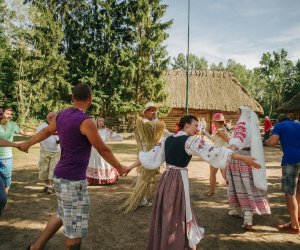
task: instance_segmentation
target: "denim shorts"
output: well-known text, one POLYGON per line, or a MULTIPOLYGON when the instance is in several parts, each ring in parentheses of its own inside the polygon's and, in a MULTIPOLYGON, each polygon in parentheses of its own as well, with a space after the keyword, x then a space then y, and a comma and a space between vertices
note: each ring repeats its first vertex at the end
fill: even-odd
POLYGON ((9 187, 11 184, 11 180, 13 164, 13 160, 10 156, 9 158, 0 158, 0 178, 2 178, 3 182, 5 186, 5 187, 9 187))
POLYGON ((298 187, 300 190, 300 177, 299 179, 300 171, 300 162, 297 162, 299 163, 282 165, 282 191, 286 194, 291 195, 295 195, 298 187))
POLYGON ((63 234, 68 238, 80 238, 87 235, 88 229, 89 207, 89 199, 87 189, 87 184, 86 180, 72 181, 60 178, 54 177, 54 185, 55 193, 57 198, 58 206, 57 211, 57 215, 63 222, 63 234))

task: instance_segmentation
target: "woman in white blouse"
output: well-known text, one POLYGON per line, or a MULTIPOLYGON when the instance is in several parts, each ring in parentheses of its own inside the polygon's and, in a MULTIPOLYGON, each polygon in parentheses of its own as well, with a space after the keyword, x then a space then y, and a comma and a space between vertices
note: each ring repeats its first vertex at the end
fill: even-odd
MULTIPOLYGON (((94 147, 92 147, 91 155, 90 158, 86 173, 88 184, 110 184, 114 183, 118 181, 118 173, 115 168, 103 159, 94 147)), ((105 143, 111 140, 118 141, 122 141, 123 137, 119 134, 109 129, 104 126, 104 120, 101 116, 96 119, 96 124, 98 128, 98 132, 101 138, 105 143)))
POLYGON ((254 158, 233 153, 233 151, 225 147, 217 148, 201 139, 196 136, 198 129, 198 121, 196 117, 191 115, 181 117, 179 124, 180 131, 177 134, 164 139, 156 146, 151 150, 147 152, 140 152, 137 161, 129 167, 127 172, 136 167, 142 164, 146 169, 156 169, 166 160, 167 168, 160 180, 155 197, 152 213, 150 232, 149 235, 147 249, 196 249, 196 246, 203 237, 204 229, 199 227, 196 222, 191 208, 189 190, 188 175, 187 166, 193 155, 199 156, 215 167, 223 169, 231 158, 245 161, 249 165, 259 169, 259 164, 255 162, 254 158))
POLYGON ((231 210, 227 213, 232 216, 237 216, 244 217, 244 222, 242 226, 246 231, 252 229, 252 224, 253 214, 255 213, 259 215, 269 214, 271 213, 267 195, 267 181, 263 147, 259 127, 259 121, 256 114, 248 107, 242 105, 237 112, 239 119, 235 127, 233 136, 229 142, 230 148, 238 154, 248 156, 252 156, 256 158, 261 167, 260 169, 255 171, 242 161, 231 158, 226 173, 226 178, 228 182, 228 200, 231 210))

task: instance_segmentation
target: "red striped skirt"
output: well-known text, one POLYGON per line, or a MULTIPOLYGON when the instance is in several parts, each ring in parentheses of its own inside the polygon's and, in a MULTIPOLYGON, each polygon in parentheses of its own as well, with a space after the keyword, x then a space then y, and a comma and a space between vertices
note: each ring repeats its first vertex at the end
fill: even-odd
MULTIPOLYGON (((268 204, 267 192, 256 188, 253 181, 252 168, 242 161, 236 160, 231 159, 227 168, 226 173, 226 178, 228 182, 228 199, 230 207, 236 207, 240 206, 244 211, 250 211, 257 214, 262 215, 267 214, 271 214, 269 203, 268 204)), ((243 155, 250 155, 250 151, 239 150, 237 153, 243 155)))

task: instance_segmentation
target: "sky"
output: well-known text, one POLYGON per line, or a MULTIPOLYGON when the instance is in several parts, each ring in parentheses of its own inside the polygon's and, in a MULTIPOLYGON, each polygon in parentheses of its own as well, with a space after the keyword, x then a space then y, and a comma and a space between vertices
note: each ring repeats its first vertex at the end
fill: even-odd
MULTIPOLYGON (((251 69, 258 66, 262 54, 268 52, 278 51, 283 48, 288 51, 288 58, 294 62, 300 59, 300 0, 190 0, 190 52, 207 59, 209 64, 222 62, 226 65, 228 59, 232 59, 242 64, 251 69)), ((176 57, 180 52, 187 54, 188 0, 163 0, 162 2, 168 5, 164 21, 173 19, 173 26, 168 30, 169 36, 166 42, 168 52, 171 57, 176 57)))

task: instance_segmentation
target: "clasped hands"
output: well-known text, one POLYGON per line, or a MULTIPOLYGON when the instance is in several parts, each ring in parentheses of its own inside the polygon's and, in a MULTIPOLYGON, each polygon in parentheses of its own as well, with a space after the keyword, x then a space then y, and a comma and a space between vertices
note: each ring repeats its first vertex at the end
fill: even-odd
POLYGON ((129 174, 129 173, 134 167, 131 166, 127 167, 125 165, 121 164, 121 167, 118 169, 117 170, 120 176, 125 177, 129 174))
POLYGON ((26 141, 19 143, 14 143, 14 147, 15 147, 19 150, 23 152, 28 153, 28 148, 29 150, 30 144, 26 141))

